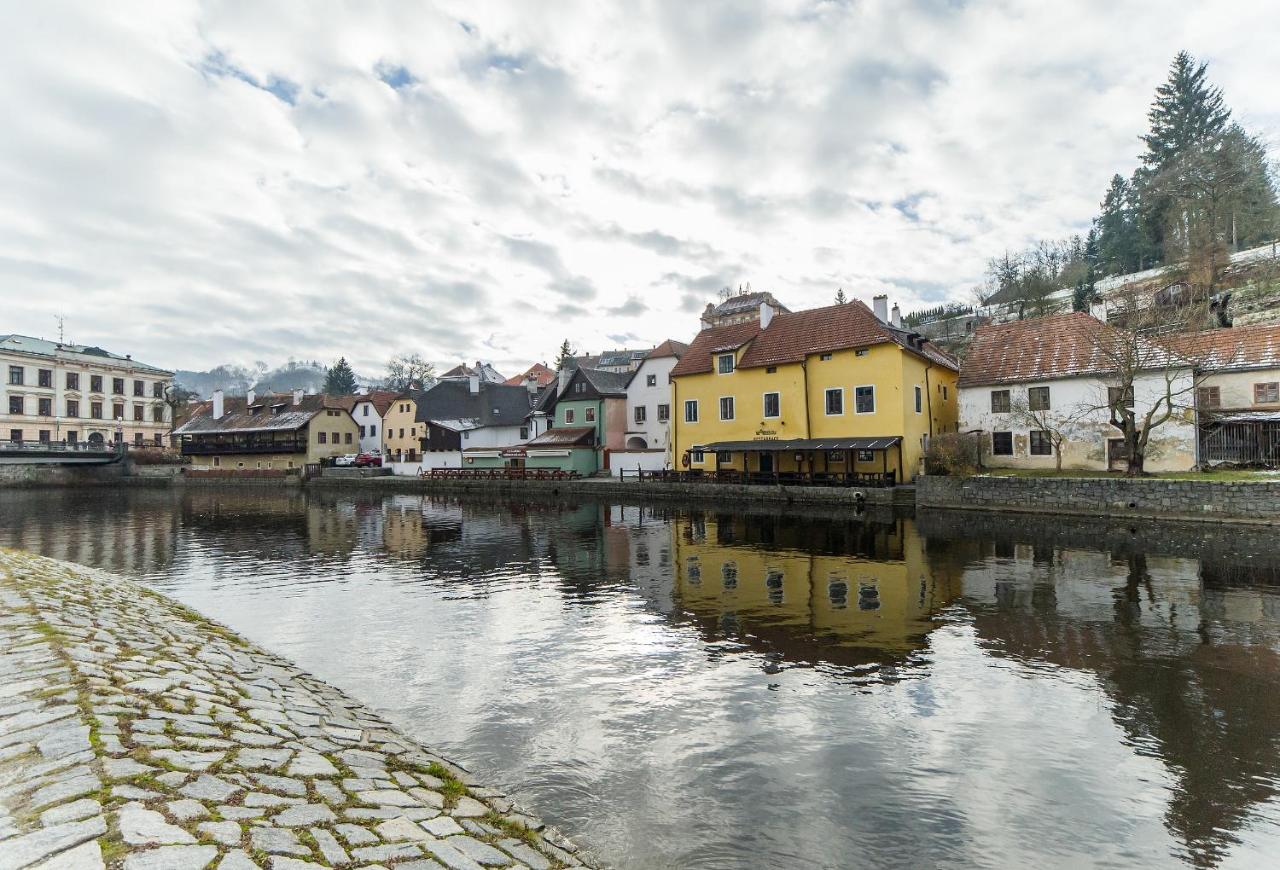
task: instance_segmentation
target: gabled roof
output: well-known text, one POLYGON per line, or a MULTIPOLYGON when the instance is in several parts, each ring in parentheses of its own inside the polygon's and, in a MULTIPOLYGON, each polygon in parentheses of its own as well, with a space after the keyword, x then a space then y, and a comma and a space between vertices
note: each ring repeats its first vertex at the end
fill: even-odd
MULTIPOLYGON (((1073 312, 1004 323, 983 325, 976 330, 957 383, 962 387, 1114 374, 1116 368, 1114 360, 1107 352, 1109 344, 1129 341, 1121 331, 1083 312, 1073 312)), ((1153 342, 1140 338, 1138 356, 1144 363, 1144 367, 1155 368, 1173 361, 1175 355, 1153 342)))
POLYGON ((544 364, 539 362, 531 365, 524 373, 510 378, 505 381, 505 385, 516 386, 526 386, 530 379, 535 381, 538 387, 544 387, 556 379, 556 372, 544 364))
POLYGON ((481 381, 477 393, 471 393, 469 383, 464 381, 442 380, 430 389, 416 396, 416 422, 449 421, 474 421, 472 428, 487 426, 519 426, 529 412, 531 403, 530 392, 524 386, 510 386, 481 381))
POLYGON ((614 372, 591 368, 579 368, 569 380, 565 393, 560 396, 561 401, 573 401, 579 399, 614 396, 625 397, 626 387, 632 376, 631 372, 614 372), (587 382, 595 395, 579 396, 573 392, 572 385, 579 380, 587 382))
POLYGON ((397 392, 390 390, 375 389, 366 394, 353 396, 352 409, 361 402, 370 402, 379 417, 384 416, 391 405, 398 396, 397 392))
POLYGON ((1259 324, 1257 325, 1226 328, 1164 336, 1162 341, 1180 355, 1192 361, 1203 371, 1280 368, 1280 324, 1259 324))
POLYGON ((278 394, 263 394, 256 396, 252 406, 247 405, 245 397, 229 397, 224 400, 222 417, 215 419, 212 415, 212 401, 204 402, 188 421, 174 431, 173 435, 195 435, 230 432, 291 431, 305 427, 313 418, 326 409, 348 411, 343 405, 342 397, 319 394, 305 395, 295 404, 291 393, 278 394))
POLYGON ((485 382, 496 383, 500 384, 505 382, 505 378, 493 368, 491 364, 477 360, 476 366, 471 366, 465 363, 459 364, 439 376, 440 379, 451 379, 464 380, 477 375, 485 382))
POLYGON ((778 312, 790 312, 787 308, 775 299, 770 291, 754 291, 747 293, 740 293, 729 297, 714 306, 713 310, 716 316, 725 316, 758 308, 762 302, 769 302, 778 312))
POLYGON ((672 371, 673 376, 712 372, 712 355, 736 350, 748 344, 737 363, 737 367, 745 368, 801 362, 809 355, 891 342, 936 364, 955 370, 959 369, 958 362, 952 356, 917 334, 882 323, 861 300, 821 308, 776 314, 765 329, 757 321, 712 328, 701 331, 672 371))
POLYGON ((548 430, 525 444, 527 448, 535 449, 541 447, 591 446, 594 442, 595 427, 558 427, 548 430))
POLYGON ((688 344, 671 339, 667 339, 647 354, 646 359, 653 359, 669 357, 681 358, 688 349, 688 344))
POLYGON ((134 360, 128 356, 122 356, 105 350, 99 347, 49 341, 44 339, 17 334, 0 335, 0 350, 54 357, 87 365, 97 364, 130 369, 134 371, 162 375, 171 375, 172 372, 134 360))

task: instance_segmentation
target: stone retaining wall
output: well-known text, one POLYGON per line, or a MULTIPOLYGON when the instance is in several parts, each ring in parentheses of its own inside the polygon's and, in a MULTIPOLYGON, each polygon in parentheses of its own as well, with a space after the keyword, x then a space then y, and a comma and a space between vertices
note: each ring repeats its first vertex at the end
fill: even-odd
POLYGON ((1079 478, 1031 478, 1004 476, 983 476, 963 478, 923 476, 917 480, 917 504, 926 507, 1002 510, 1094 516, 1166 517, 1184 519, 1280 522, 1280 482, 1242 482, 1148 479, 1132 479, 1120 477, 1079 478))

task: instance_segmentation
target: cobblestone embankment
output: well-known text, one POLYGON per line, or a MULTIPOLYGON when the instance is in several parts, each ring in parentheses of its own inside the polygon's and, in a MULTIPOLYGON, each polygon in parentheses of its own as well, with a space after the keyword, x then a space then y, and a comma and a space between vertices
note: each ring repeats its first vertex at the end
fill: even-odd
POLYGON ((479 870, 483 867, 526 867, 534 870, 585 865, 574 845, 447 760, 406 738, 355 700, 168 599, 115 575, 0 548, 0 870, 120 867, 126 870, 303 870, 318 867, 479 870))

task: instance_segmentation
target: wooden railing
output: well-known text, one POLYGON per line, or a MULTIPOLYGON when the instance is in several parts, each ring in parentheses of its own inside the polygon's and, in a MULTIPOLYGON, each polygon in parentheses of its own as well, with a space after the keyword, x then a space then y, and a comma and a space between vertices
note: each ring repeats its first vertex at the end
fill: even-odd
POLYGON ((892 471, 886 472, 746 472, 734 470, 700 471, 659 470, 650 471, 642 470, 627 476, 635 476, 642 482, 695 482, 725 484, 781 486, 869 487, 875 488, 896 486, 896 473, 892 471))
POLYGON ((419 477, 443 480, 552 480, 557 481, 581 479, 581 474, 576 471, 567 471, 558 469, 536 468, 460 468, 439 467, 419 470, 419 477))

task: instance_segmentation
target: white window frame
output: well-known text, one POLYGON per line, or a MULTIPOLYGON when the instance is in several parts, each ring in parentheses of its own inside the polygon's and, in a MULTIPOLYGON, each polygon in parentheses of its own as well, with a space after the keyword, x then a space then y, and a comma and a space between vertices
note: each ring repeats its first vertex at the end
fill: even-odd
POLYGON ((705 460, 705 454, 703 450, 690 450, 690 464, 702 464, 705 460))
POLYGON ((768 391, 762 394, 762 419, 777 419, 781 417, 781 396, 779 391, 768 391), (773 414, 769 414, 767 405, 769 396, 775 396, 777 403, 777 413, 773 414))
POLYGON ((853 408, 855 415, 875 414, 877 407, 875 385, 868 385, 858 385, 853 388, 853 395, 854 403, 853 408), (870 411, 859 411, 857 407, 857 394, 860 389, 871 389, 872 407, 870 411))
POLYGON ((646 374, 646 387, 657 387, 657 374, 646 374))
POLYGON ((919 385, 915 385, 913 394, 915 406, 915 414, 923 414, 923 388, 919 385))
POLYGON ((736 369, 736 360, 734 354, 730 353, 716 354, 716 368, 717 374, 722 375, 732 374, 736 369), (727 358, 730 362, 730 366, 728 371, 723 371, 721 367, 721 362, 727 358))
POLYGON ((734 396, 719 396, 718 408, 721 421, 734 421, 736 418, 736 402, 734 396), (728 417, 724 416, 724 404, 727 399, 731 413, 728 417))
POLYGON ((834 416, 844 416, 844 410, 845 406, 844 399, 844 387, 836 387, 834 388, 828 388, 824 389, 824 415, 829 417, 834 416), (828 397, 832 392, 838 392, 840 395, 840 411, 837 413, 832 413, 829 409, 830 407, 828 397))
POLYGON ((575 409, 566 408, 564 412, 565 422, 566 426, 573 424, 575 421, 575 409))
POLYGON ((699 400, 695 399, 691 400, 685 400, 684 405, 684 422, 687 424, 698 424, 700 416, 699 400), (690 417, 690 412, 691 408, 693 413, 692 420, 690 417))

